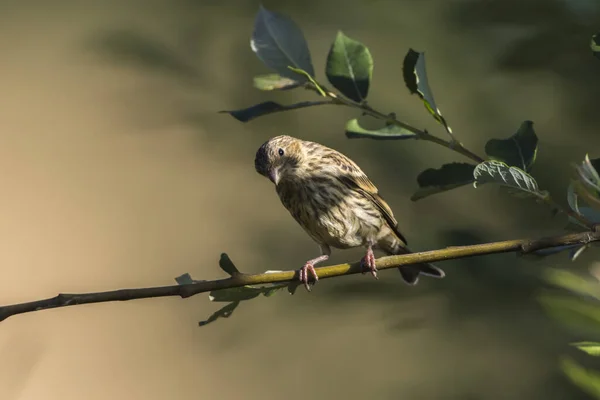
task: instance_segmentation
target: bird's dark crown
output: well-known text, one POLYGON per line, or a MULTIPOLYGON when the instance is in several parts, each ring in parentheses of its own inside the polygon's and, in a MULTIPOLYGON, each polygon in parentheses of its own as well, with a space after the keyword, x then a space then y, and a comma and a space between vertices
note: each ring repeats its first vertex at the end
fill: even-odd
POLYGON ((258 173, 264 176, 268 176, 269 170, 275 167, 282 166, 286 168, 295 168, 298 164, 299 148, 300 140, 286 135, 282 135, 273 138, 262 144, 258 150, 255 157, 255 168, 258 173), (279 155, 279 150, 283 150, 283 156, 279 155))

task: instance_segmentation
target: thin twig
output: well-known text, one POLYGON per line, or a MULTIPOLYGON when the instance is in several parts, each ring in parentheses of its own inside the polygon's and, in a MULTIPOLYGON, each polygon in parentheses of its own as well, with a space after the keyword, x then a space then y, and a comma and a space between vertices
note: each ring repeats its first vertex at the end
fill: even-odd
MULTIPOLYGON (((269 284, 294 281, 298 279, 298 271, 285 271, 281 272, 256 274, 252 275, 240 273, 236 273, 229 278, 209 281, 198 281, 190 284, 131 289, 124 289, 102 292, 74 294, 60 294, 54 297, 30 302, 4 306, 0 307, 0 321, 4 320, 11 316, 35 311, 76 305, 150 298, 176 296, 186 298, 201 293, 250 285, 269 284)), ((433 262, 484 255, 513 252, 527 254, 540 250, 568 245, 587 244, 600 241, 600 229, 596 231, 577 233, 531 240, 529 239, 502 241, 476 245, 453 247, 438 250, 402 255, 383 257, 376 260, 377 269, 381 270, 399 267, 424 262, 433 262)), ((316 268, 319 279, 324 279, 359 273, 363 272, 360 261, 349 264, 342 264, 316 268)))
MULTIPOLYGON (((400 127, 415 134, 418 139, 432 142, 452 150, 478 163, 482 163, 486 160, 463 146, 463 144, 455 140, 449 141, 435 136, 424 130, 421 130, 399 120, 394 115, 387 115, 376 110, 365 103, 358 103, 343 97, 319 84, 319 90, 312 84, 306 84, 305 88, 321 93, 322 90, 334 103, 358 109, 364 113, 378 119, 382 120, 400 127)), ((549 197, 546 200, 546 204, 564 214, 578 221, 589 229, 594 230, 595 224, 588 220, 582 215, 564 207, 557 203, 549 197)))

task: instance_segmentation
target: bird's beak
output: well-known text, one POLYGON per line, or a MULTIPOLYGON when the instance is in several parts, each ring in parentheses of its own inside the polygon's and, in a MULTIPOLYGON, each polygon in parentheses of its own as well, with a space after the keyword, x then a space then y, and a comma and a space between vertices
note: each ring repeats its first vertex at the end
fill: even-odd
POLYGON ((268 177, 275 185, 277 185, 279 180, 279 169, 275 167, 269 170, 268 177))

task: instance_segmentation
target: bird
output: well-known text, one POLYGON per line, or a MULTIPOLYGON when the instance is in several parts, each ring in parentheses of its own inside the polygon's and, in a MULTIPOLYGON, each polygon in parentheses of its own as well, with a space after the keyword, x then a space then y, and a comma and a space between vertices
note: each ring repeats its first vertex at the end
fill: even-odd
MULTIPOLYGON (((311 278, 313 286, 319 280, 314 265, 327 260, 331 254, 331 248, 344 249, 363 247, 367 250, 361 261, 364 273, 369 272, 378 280, 374 249, 380 250, 389 255, 394 255, 411 253, 407 246, 407 240, 399 230, 397 222, 390 207, 379 193, 377 188, 355 162, 340 152, 315 142, 305 141, 285 134, 271 138, 261 145, 255 154, 255 169, 257 173, 269 179, 274 185, 282 204, 305 231, 320 247, 320 255, 307 261, 299 271, 299 280, 309 292, 311 278)), ((420 274, 441 279, 446 275, 443 270, 431 264, 421 263, 398 268, 403 279, 409 285, 417 284, 420 274)))

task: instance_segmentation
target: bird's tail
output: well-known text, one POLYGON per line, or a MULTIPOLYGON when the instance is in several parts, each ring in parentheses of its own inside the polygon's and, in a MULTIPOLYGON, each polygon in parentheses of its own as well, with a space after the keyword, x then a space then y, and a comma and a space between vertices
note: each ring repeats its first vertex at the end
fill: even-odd
MULTIPOLYGON (((445 272, 440 268, 428 263, 417 264, 404 266, 398 268, 403 279, 408 285, 417 285, 420 275, 430 276, 436 278, 441 278, 445 277, 445 272)), ((389 255, 399 255, 412 253, 402 242, 395 240, 393 241, 380 243, 380 248, 389 255)))

